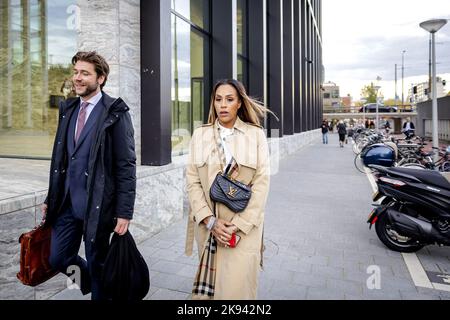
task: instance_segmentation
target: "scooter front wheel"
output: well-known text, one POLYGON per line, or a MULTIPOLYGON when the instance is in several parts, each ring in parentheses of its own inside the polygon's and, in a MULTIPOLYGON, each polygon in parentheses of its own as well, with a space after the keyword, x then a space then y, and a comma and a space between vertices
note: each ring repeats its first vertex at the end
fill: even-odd
POLYGON ((402 235, 391 227, 387 214, 383 212, 383 214, 379 216, 375 224, 375 228, 377 235, 382 243, 390 249, 394 251, 408 253, 415 252, 423 248, 424 245, 418 243, 416 239, 402 235))

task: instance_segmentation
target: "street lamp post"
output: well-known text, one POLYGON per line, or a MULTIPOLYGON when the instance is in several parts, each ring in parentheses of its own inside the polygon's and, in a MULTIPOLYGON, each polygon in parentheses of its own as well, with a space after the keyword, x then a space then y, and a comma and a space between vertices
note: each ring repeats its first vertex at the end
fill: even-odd
POLYGON ((436 63, 435 40, 435 33, 441 29, 448 21, 445 19, 435 19, 429 20, 420 23, 420 27, 431 33, 432 53, 432 135, 434 154, 434 161, 437 162, 439 157, 438 124, 437 94, 436 85, 436 63))
POLYGON ((363 104, 362 108, 363 110, 363 123, 365 127, 366 113, 366 107, 365 105, 367 101, 365 100, 367 99, 361 99, 361 100, 363 104))
POLYGON ((397 108, 398 111, 398 103, 397 99, 398 101, 397 86, 397 64, 395 64, 395 105, 397 108))
POLYGON ((376 81, 377 79, 377 84, 374 88, 376 91, 376 123, 375 128, 378 133, 379 131, 379 105, 378 92, 381 87, 380 88, 379 84, 378 84, 381 79, 381 77, 377 76, 376 81))
POLYGON ((373 87, 375 88, 376 92, 376 123, 375 128, 378 133, 379 131, 379 109, 378 94, 378 90, 381 88, 378 86, 373 87))
POLYGON ((406 51, 407 50, 403 50, 402 53, 402 108, 404 108, 404 55, 406 51))

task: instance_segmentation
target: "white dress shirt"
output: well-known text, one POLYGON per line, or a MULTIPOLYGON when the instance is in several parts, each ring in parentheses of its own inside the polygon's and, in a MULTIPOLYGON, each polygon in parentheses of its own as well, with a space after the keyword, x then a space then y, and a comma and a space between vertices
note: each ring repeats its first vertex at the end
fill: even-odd
MULTIPOLYGON (((100 92, 91 98, 87 101, 89 104, 86 109, 86 113, 85 122, 86 123, 92 111, 102 97, 102 93, 100 90, 100 92)), ((75 131, 75 135, 76 135, 78 123, 78 121, 76 122, 75 131)), ((81 98, 80 98, 80 107, 83 102, 86 102, 81 98)), ((77 114, 77 118, 78 120, 78 116, 77 114)))
POLYGON ((411 127, 410 123, 412 122, 406 122, 405 131, 409 131, 412 130, 411 127))

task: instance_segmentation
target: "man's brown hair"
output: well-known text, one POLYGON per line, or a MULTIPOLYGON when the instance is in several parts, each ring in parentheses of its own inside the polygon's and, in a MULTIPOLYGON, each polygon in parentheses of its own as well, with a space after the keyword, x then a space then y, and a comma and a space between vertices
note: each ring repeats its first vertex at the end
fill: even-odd
POLYGON ((100 85, 101 89, 103 89, 103 88, 106 83, 109 73, 109 66, 105 59, 95 51, 90 51, 88 52, 78 51, 72 59, 72 64, 75 65, 78 61, 82 61, 90 63, 94 65, 96 73, 97 73, 97 77, 102 76, 106 77, 105 78, 104 83, 100 85))

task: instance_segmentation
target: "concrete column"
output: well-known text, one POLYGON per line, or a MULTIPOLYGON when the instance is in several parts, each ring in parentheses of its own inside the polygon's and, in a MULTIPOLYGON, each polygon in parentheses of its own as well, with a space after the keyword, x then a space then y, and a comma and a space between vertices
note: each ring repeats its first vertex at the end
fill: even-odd
POLYGON ((127 103, 130 108, 130 112, 135 130, 135 143, 136 147, 137 163, 141 163, 141 70, 141 53, 140 44, 141 34, 140 27, 141 21, 139 1, 128 1, 120 0, 118 4, 118 24, 119 38, 118 55, 119 59, 118 64, 118 71, 120 75, 119 82, 119 96, 123 98, 127 103))
MULTIPOLYGON (((106 59, 110 67, 110 73, 104 91, 114 97, 122 97, 129 107, 134 127, 137 160, 140 164, 141 144, 141 31, 140 6, 144 1, 128 0, 92 1, 84 0, 76 0, 80 10, 80 28, 77 39, 78 43, 78 49, 88 51, 95 50, 106 59), (108 36, 92 36, 100 33, 103 35, 108 34, 108 36), (101 19, 98 18, 101 13, 101 19)), ((169 30, 164 39, 170 39, 170 19, 167 26, 169 30)), ((168 95, 170 100, 170 81, 169 83, 168 95)), ((165 0, 168 4, 170 14, 170 1, 165 0)), ((170 41, 163 42, 170 47, 170 41)), ((142 23, 148 23, 147 19, 143 19, 142 23)), ((170 80, 170 68, 167 74, 170 80)), ((170 50, 167 56, 171 57, 170 50)), ((151 42, 154 47, 156 42, 151 42)), ((149 19, 152 15, 146 15, 149 19)), ((170 66, 170 58, 168 62, 170 66)), ((168 103, 167 108, 170 108, 168 103)))

